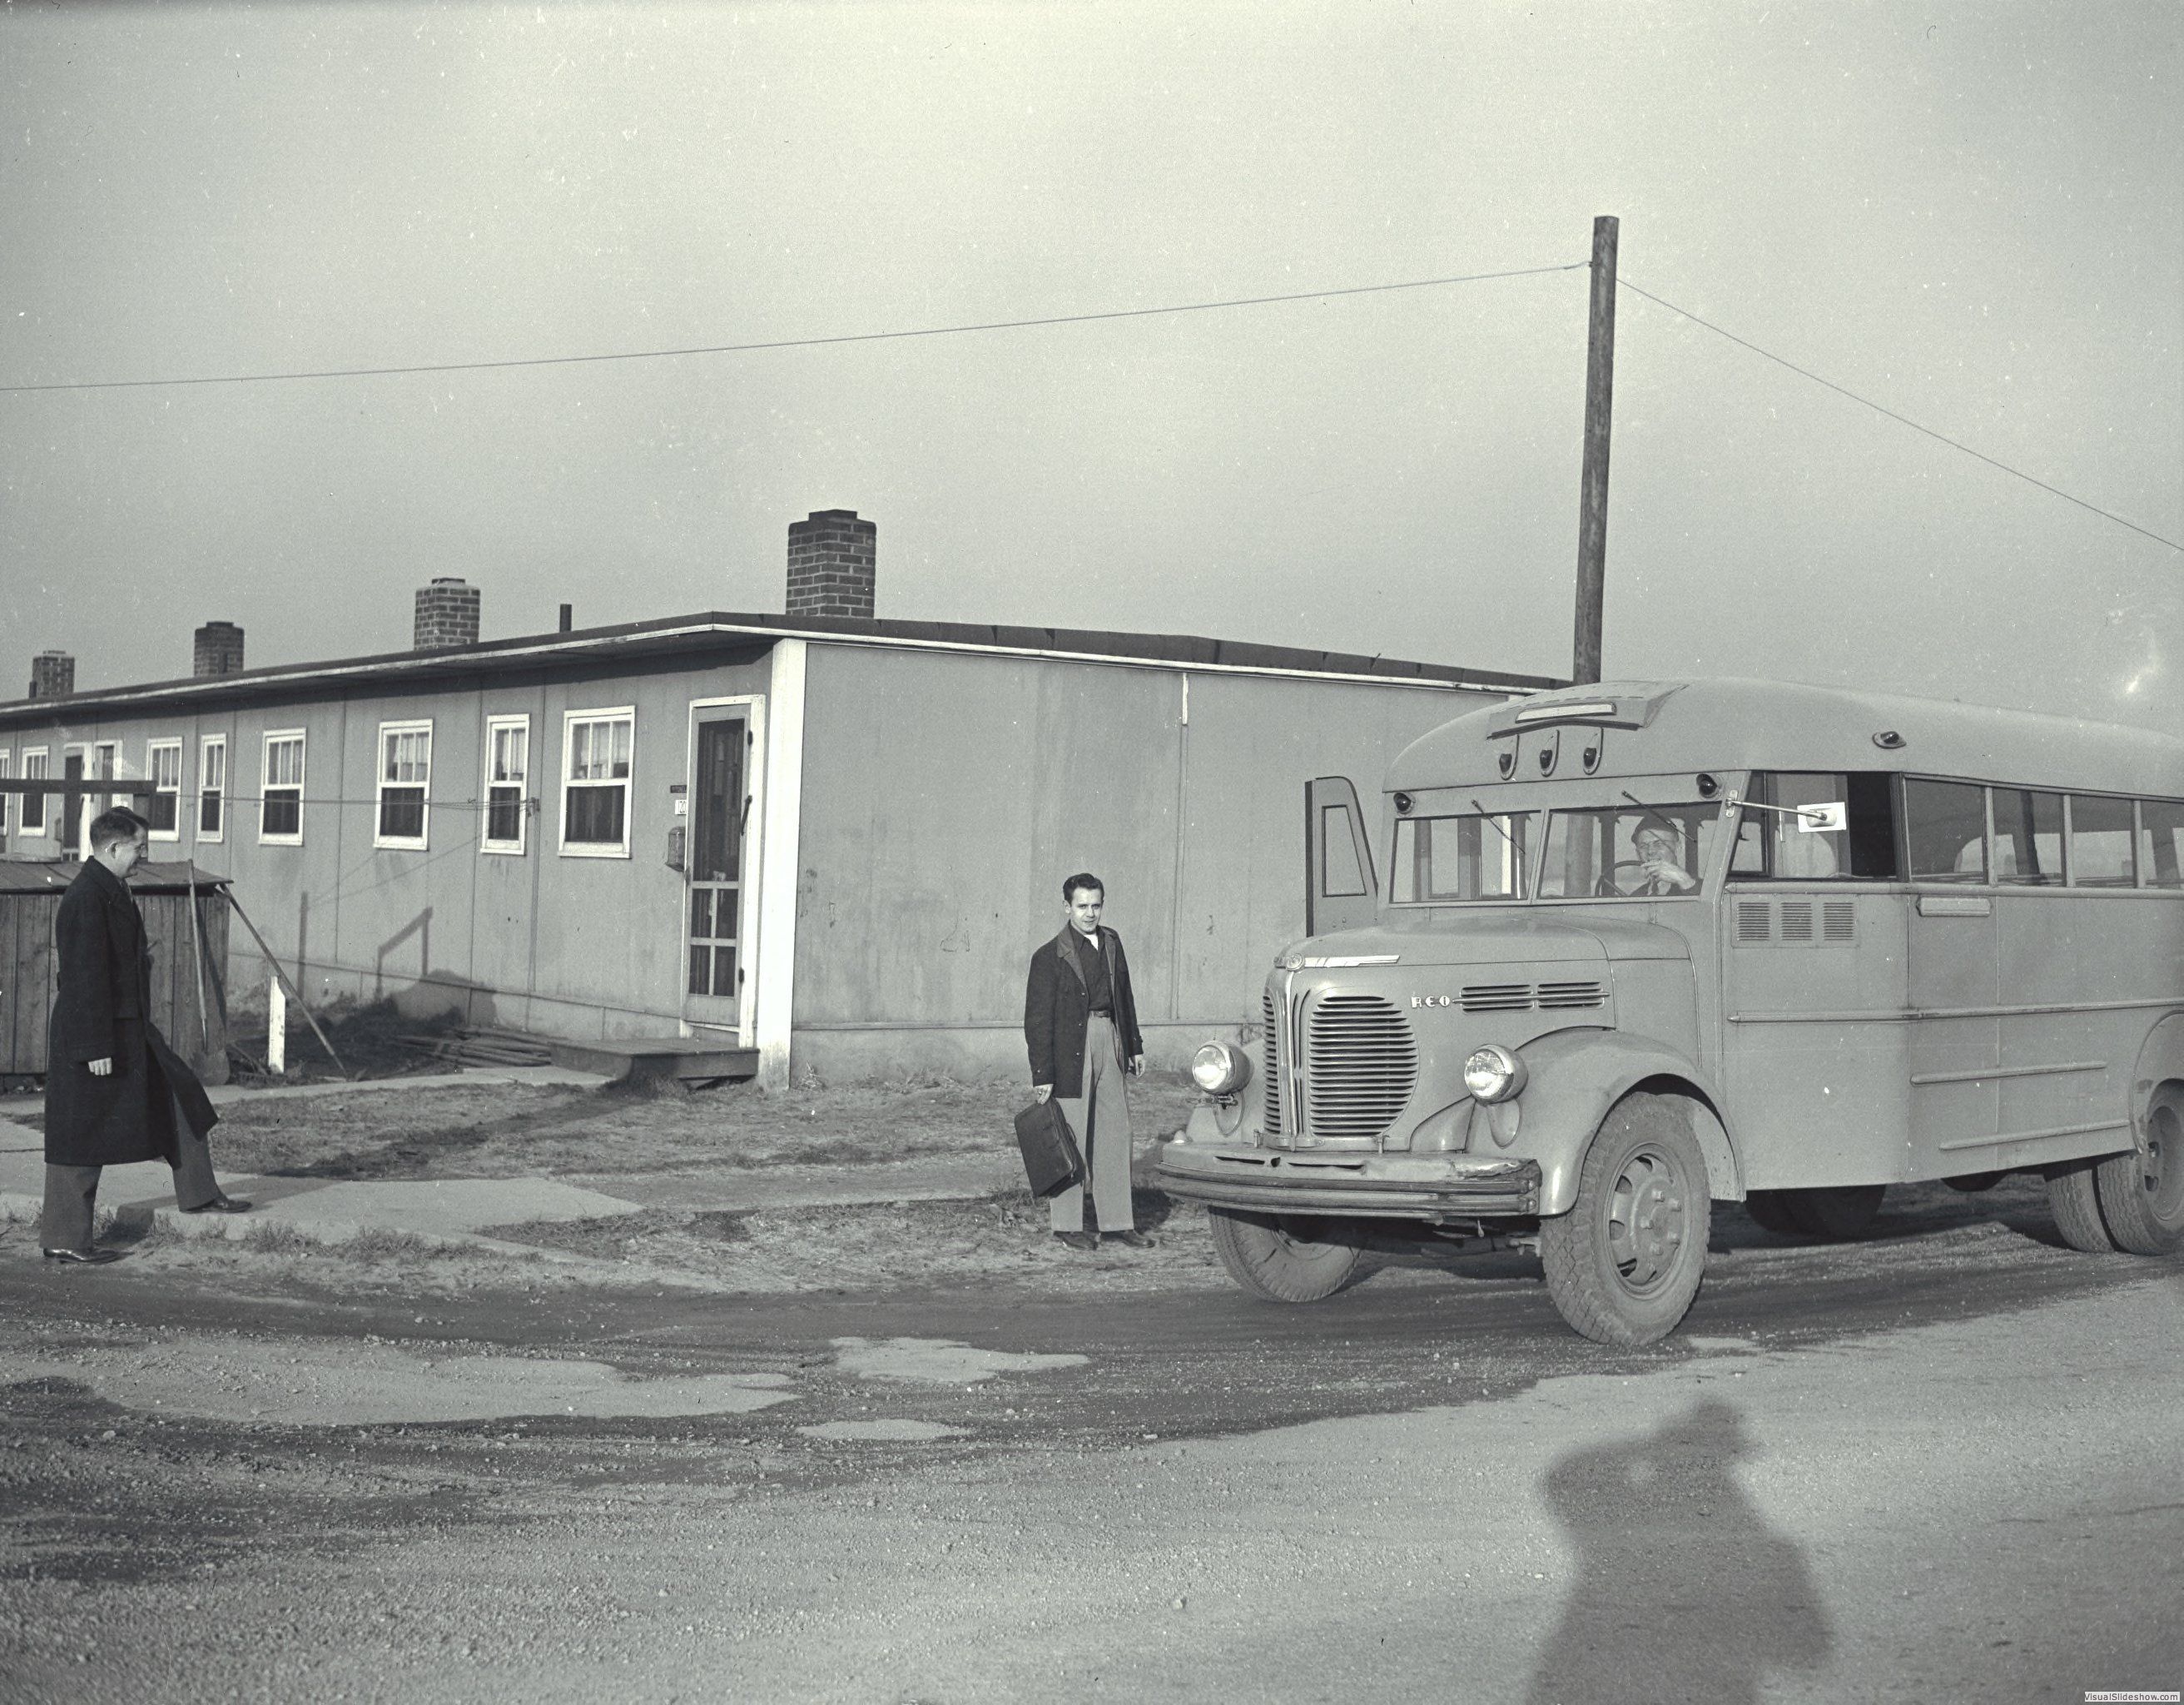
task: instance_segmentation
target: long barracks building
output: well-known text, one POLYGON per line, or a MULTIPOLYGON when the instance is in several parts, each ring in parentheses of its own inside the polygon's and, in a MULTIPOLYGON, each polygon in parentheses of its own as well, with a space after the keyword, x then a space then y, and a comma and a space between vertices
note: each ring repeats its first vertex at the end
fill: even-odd
MULTIPOLYGON (((199 630, 192 678, 76 693, 67 657, 36 659, 31 699, 0 705, 0 775, 125 778, 156 788, 153 855, 222 874, 308 1001, 393 997, 405 1007, 571 1039, 703 1038, 752 1050, 760 1078, 777 1084, 806 1066, 846 1080, 921 1069, 974 1076, 1020 1071, 1022 969, 1031 947, 1060 925, 1060 877, 1088 867, 1108 882, 1109 917, 1127 939, 1152 1061, 1171 1065, 1247 1005, 1273 950, 1303 928, 1304 784, 1320 774, 1374 776, 1409 739, 1485 700, 1555 683, 1530 677, 1188 638, 875 619, 871 523, 829 510, 790 528, 789 614, 696 616, 483 643, 476 588, 442 579, 419 593, 416 649, 406 653, 246 670, 240 631, 220 622, 199 630)), ((72 856, 94 800, 66 825, 59 800, 14 799, 0 816, 0 845, 12 859, 72 856)), ((255 988, 266 973, 247 931, 231 933, 230 988, 255 988)))

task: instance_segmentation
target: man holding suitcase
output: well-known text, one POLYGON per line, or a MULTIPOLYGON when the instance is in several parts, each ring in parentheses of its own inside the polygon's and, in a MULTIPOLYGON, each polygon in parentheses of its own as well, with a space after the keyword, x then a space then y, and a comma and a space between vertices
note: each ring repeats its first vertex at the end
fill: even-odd
POLYGON ((1080 871, 1062 884, 1067 917, 1061 932, 1034 953, 1028 978, 1025 1031, 1035 1096, 1042 1103, 1052 1095, 1078 1139, 1091 1188, 1095 1229, 1085 1225, 1084 1185, 1072 1186, 1050 1198, 1050 1227, 1056 1236, 1072 1249, 1095 1250, 1100 1235, 1132 1248, 1150 1248, 1150 1240, 1134 1230, 1130 1174, 1133 1144, 1124 1078, 1143 1073, 1144 1058, 1127 962, 1118 934, 1101 924, 1105 887, 1095 875, 1080 871))

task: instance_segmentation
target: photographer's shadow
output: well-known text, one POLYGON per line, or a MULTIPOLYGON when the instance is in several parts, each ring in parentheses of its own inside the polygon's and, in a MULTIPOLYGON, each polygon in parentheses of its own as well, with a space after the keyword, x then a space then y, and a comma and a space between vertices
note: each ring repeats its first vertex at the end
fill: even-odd
POLYGON ((1652 1702, 1756 1705, 1771 1674, 1818 1669, 1832 1648, 1832 1634, 1800 1550, 1771 1528, 1745 1496, 1736 1467, 1752 1450, 1738 1412, 1709 1400, 1641 1439, 1571 1452, 1549 1469, 1542 1490, 1579 1560, 1568 1602, 1542 1652, 1528 1698, 1531 1705, 1652 1705, 1652 1702))

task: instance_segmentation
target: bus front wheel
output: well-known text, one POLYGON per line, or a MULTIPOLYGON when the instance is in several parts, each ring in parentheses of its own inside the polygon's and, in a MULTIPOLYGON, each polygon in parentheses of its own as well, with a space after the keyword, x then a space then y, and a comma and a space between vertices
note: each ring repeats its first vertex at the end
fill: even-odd
POLYGON ((1244 1290, 1264 1301, 1290 1303, 1310 1303, 1332 1295, 1353 1280, 1362 1252, 1356 1244, 1327 1239, 1324 1222, 1293 1217, 1263 1216, 1218 1208, 1207 1209, 1212 1243, 1229 1277, 1244 1290))
POLYGON ((1590 1340, 1615 1346, 1638 1346, 1658 1340, 1680 1323, 1698 1291, 1708 1249, 1711 1204, 1704 1158, 1680 1106, 1671 1098, 1638 1092, 1613 1107, 1592 1140, 1580 1170, 1575 1201, 1570 1212, 1540 1223, 1540 1254, 1552 1299, 1568 1324, 1590 1340))
POLYGON ((2100 1161, 2093 1172, 2093 1184, 2102 1218, 2116 1245, 2124 1251, 2143 1256, 2167 1256, 2184 1248, 2184 1084, 2164 1084, 2151 1099, 2146 1121, 2145 1147, 2100 1161))

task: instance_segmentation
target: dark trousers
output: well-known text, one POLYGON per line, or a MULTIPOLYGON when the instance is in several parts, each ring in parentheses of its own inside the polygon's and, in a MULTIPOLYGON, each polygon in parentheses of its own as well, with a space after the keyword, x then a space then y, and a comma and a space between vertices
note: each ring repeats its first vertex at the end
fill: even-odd
MULTIPOLYGON (((98 1166, 67 1166, 47 1164, 41 1240, 42 1248, 86 1250, 92 1247, 96 1198, 103 1168, 98 1166)), ((206 1139, 192 1131, 176 1109, 177 1155, 172 1165, 177 1206, 186 1208, 203 1206, 220 1196, 206 1139)))

